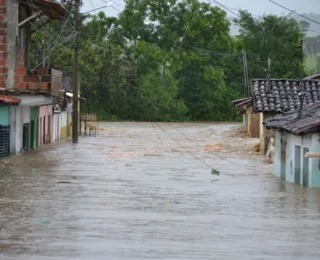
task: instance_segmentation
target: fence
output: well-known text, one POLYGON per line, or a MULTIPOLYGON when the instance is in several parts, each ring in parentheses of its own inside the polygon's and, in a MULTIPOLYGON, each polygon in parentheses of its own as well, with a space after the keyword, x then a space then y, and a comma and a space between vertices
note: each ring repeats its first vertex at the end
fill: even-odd
POLYGON ((85 113, 80 115, 80 135, 82 135, 82 129, 83 131, 84 136, 90 135, 89 136, 93 135, 96 137, 98 134, 98 128, 97 117, 95 113, 85 113), (82 128, 83 126, 83 130, 82 128), (88 133, 87 131, 88 129, 88 133))
POLYGON ((10 155, 10 126, 4 126, 0 125, 0 157, 2 157, 10 155))

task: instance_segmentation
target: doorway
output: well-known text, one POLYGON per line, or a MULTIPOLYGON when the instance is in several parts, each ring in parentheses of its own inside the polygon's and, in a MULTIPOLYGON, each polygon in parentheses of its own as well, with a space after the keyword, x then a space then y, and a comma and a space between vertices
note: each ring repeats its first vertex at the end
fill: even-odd
POLYGON ((29 123, 25 123, 24 125, 23 123, 23 147, 22 147, 24 151, 28 151, 29 149, 29 123))
POLYGON ((301 174, 301 147, 299 146, 295 146, 295 160, 294 177, 294 182, 297 184, 301 184, 300 176, 301 174))
POLYGON ((51 143, 51 115, 49 115, 48 118, 48 136, 47 143, 51 143))
POLYGON ((31 149, 35 149, 36 148, 35 145, 35 121, 31 121, 30 124, 30 147, 31 149))
POLYGON ((307 187, 309 187, 309 159, 307 158, 305 158, 306 153, 310 152, 308 148, 304 148, 303 151, 303 185, 307 187))
POLYGON ((42 139, 43 129, 42 130, 43 126, 42 121, 42 116, 40 119, 40 124, 39 122, 40 127, 39 140, 40 145, 44 144, 42 143, 42 139))
POLYGON ((281 141, 281 177, 282 179, 286 179, 286 147, 287 145, 285 136, 282 136, 281 141))
POLYGON ((46 118, 44 115, 43 120, 43 137, 42 135, 43 139, 43 144, 46 144, 46 118))

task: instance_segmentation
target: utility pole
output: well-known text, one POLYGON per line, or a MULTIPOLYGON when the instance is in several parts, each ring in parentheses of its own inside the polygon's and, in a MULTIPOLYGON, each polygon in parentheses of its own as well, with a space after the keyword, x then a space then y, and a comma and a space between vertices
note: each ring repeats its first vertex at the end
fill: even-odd
POLYGON ((267 88, 267 92, 268 94, 271 88, 270 74, 271 68, 271 60, 272 59, 268 58, 267 74, 268 87, 267 88))
POLYGON ((78 127, 79 125, 79 75, 79 39, 80 23, 79 14, 80 8, 80 4, 81 0, 74 0, 75 7, 74 18, 74 22, 76 34, 74 52, 74 63, 73 84, 73 102, 72 123, 72 139, 73 143, 78 143, 78 139, 79 131, 78 127))
POLYGON ((246 88, 248 92, 248 96, 250 96, 249 82, 248 77, 248 73, 247 60, 246 51, 244 50, 242 50, 243 63, 244 75, 244 80, 245 86, 244 93, 246 96, 246 88))
POLYGON ((301 39, 301 42, 299 47, 301 52, 301 58, 300 69, 300 73, 301 81, 302 83, 303 75, 303 62, 304 58, 303 45, 303 39, 301 39))

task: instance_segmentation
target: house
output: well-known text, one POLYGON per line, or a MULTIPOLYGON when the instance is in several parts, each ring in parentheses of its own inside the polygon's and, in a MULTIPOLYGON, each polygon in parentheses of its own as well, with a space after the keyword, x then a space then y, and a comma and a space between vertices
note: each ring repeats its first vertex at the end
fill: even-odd
POLYGON ((252 98, 253 97, 248 97, 250 98, 245 98, 232 101, 233 105, 239 110, 237 114, 243 116, 243 127, 245 131, 247 136, 254 138, 259 138, 260 136, 260 131, 262 123, 260 120, 262 120, 262 118, 259 113, 253 113, 252 98))
POLYGON ((54 97, 59 95, 62 87, 62 72, 53 69, 45 68, 29 68, 28 59, 28 51, 30 44, 31 33, 41 27, 49 20, 61 20, 68 13, 59 3, 46 0, 34 0, 30 1, 22 0, 7 0, 5 1, 0 1, 0 88, 0 94, 5 95, 9 98, 16 98, 22 101, 18 105, 9 107, 10 143, 10 153, 15 154, 35 148, 39 145, 43 145, 52 142, 52 106, 54 102, 54 97))
POLYGON ((301 103, 299 95, 300 92, 305 92, 303 105, 311 105, 319 100, 320 84, 315 80, 305 80, 301 83, 299 80, 277 79, 270 79, 270 88, 268 85, 268 81, 264 79, 256 79, 252 81, 252 99, 253 113, 257 113, 259 115, 260 129, 260 151, 264 154, 266 154, 267 149, 270 138, 274 136, 274 130, 269 130, 263 127, 263 121, 276 115, 295 110, 299 108, 301 103))
MULTIPOLYGON (((275 136, 274 175, 283 179, 289 182, 313 188, 320 188, 320 158, 307 158, 308 153, 320 153, 320 104, 318 99, 315 104, 311 104, 300 110, 299 109, 281 114, 266 120, 264 123, 267 129, 275 129, 275 136)), ((315 93, 317 97, 319 97, 319 93, 317 90, 315 93)))

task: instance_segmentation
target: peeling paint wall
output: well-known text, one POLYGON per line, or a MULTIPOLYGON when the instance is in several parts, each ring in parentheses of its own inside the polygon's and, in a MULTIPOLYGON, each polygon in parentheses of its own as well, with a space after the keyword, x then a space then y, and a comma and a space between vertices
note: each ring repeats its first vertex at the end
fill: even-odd
POLYGON ((39 142, 38 140, 39 145, 42 145, 47 144, 52 142, 53 131, 53 127, 52 105, 46 105, 44 106, 40 106, 39 109, 39 123, 40 121, 39 128, 39 142))

